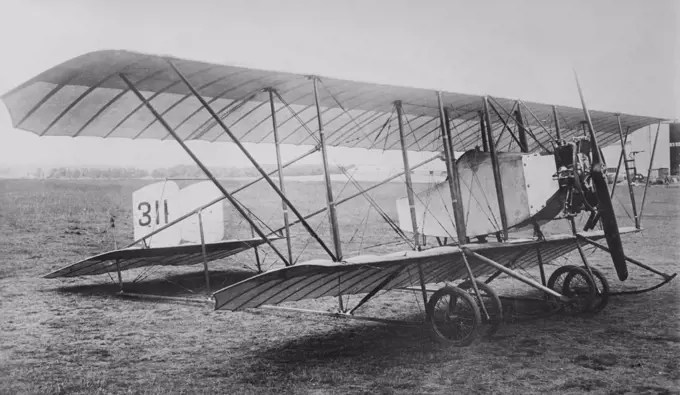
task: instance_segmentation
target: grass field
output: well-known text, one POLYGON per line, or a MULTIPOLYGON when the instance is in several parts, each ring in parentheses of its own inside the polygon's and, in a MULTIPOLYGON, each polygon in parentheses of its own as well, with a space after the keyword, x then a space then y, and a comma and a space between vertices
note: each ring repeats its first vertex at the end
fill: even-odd
MULTIPOLYGON (((120 246, 131 240, 131 192, 149 182, 140 181, 0 180, 0 394, 107 394, 298 393, 302 394, 485 393, 529 394, 533 393, 680 394, 680 327, 679 280, 649 293, 612 298, 606 310, 594 316, 515 319, 503 326, 495 338, 463 348, 445 349, 431 341, 424 327, 409 328, 316 316, 258 310, 242 312, 215 312, 210 305, 170 303, 119 298, 109 276, 51 281, 39 277, 61 266, 113 247, 114 234, 120 246), (114 233, 106 232, 111 214, 117 216, 114 233)), ((680 189, 650 187, 643 220, 644 232, 624 238, 626 253, 660 270, 674 273, 680 256, 680 189)), ((338 209, 346 256, 406 249, 361 197, 338 209)), ((186 296, 186 290, 158 279, 171 276, 174 282, 185 285, 202 281, 201 267, 125 272, 127 282, 145 276, 134 288, 186 296)), ((360 310, 363 315, 416 318, 423 315, 418 293, 389 292, 360 310)), ((260 184, 237 196, 273 227, 280 224, 280 201, 260 184)), ((252 251, 212 264, 214 285, 222 285, 251 274, 255 265, 252 251)), ((642 288, 658 283, 659 278, 633 266, 628 282, 618 282, 607 256, 596 252, 590 260, 608 276, 614 290, 642 288)), ((321 183, 288 183, 288 194, 304 213, 323 206, 325 189, 321 183)), ((299 226, 294 229, 294 255, 302 260, 324 255, 299 226)), ((395 219, 394 199, 404 194, 403 184, 393 183, 380 188, 372 196, 395 219)), ((227 208, 229 237, 250 237, 250 230, 227 208)), ((331 309, 335 304, 333 300, 299 302, 297 306, 331 309)), ((311 221, 328 243, 328 222, 321 216, 311 221)), ((500 294, 517 292, 516 284, 503 279, 496 286, 500 294)), ((275 263, 272 253, 263 250, 265 269, 275 263)), ((617 204, 623 226, 631 223, 622 206, 617 204)), ((617 193, 623 202, 627 191, 621 187, 617 193)), ((548 231, 567 231, 565 226, 557 225, 548 231)), ((335 183, 334 189, 338 195, 345 184, 335 183)), ((239 183, 227 181, 228 190, 239 183)), ((354 192, 349 186, 341 196, 354 192)), ((636 190, 639 205, 642 188, 636 190)))

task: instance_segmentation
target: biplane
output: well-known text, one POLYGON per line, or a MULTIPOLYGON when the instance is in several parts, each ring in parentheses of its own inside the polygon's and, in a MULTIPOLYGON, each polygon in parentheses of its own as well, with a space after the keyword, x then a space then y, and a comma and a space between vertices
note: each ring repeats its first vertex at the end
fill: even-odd
POLYGON ((135 223, 141 226, 132 244, 59 268, 44 277, 55 278, 117 273, 122 291, 121 271, 156 265, 204 265, 208 282, 207 263, 257 247, 270 249, 284 267, 263 272, 210 293, 215 310, 241 310, 322 297, 339 297, 337 317, 356 317, 355 311, 382 291, 418 288, 422 293, 426 322, 437 340, 445 344, 467 345, 482 334, 492 334, 503 320, 503 307, 490 282, 502 275, 541 291, 546 303, 571 315, 602 310, 608 299, 608 279, 589 263, 583 250, 586 245, 608 252, 620 282, 627 280, 630 263, 662 276, 661 286, 674 278, 624 254, 622 236, 640 232, 644 196, 639 211, 628 179, 635 227, 619 227, 612 203, 616 183, 609 190, 601 147, 619 142, 625 159, 625 142, 630 133, 647 126, 667 122, 661 118, 588 110, 580 87, 581 109, 495 97, 375 84, 315 76, 253 69, 125 51, 111 50, 88 53, 62 63, 25 82, 2 97, 15 127, 42 136, 55 136, 175 140, 210 180, 209 187, 199 186, 192 195, 204 196, 198 207, 186 207, 176 187, 167 187, 165 200, 152 197, 159 185, 151 186, 135 200, 135 223), (344 256, 336 206, 362 195, 372 203, 370 190, 400 176, 405 180, 404 195, 395 197, 397 219, 382 215, 392 228, 410 247, 380 255, 344 256), (190 140, 234 143, 280 200, 284 227, 267 231, 236 197, 238 190, 227 190, 186 144, 190 140), (328 146, 401 151, 404 171, 342 200, 335 199, 329 173, 328 146), (325 180, 325 207, 306 214, 287 197, 283 172, 280 150, 281 144, 312 145, 311 153, 320 152, 325 180), (253 238, 222 240, 219 219, 211 225, 206 212, 225 199, 253 229, 253 238), (292 260, 290 227, 302 225, 326 256, 298 264, 292 260), (444 161, 447 180, 415 193, 410 175, 416 168, 432 161, 444 161), (268 173, 243 144, 272 143, 276 147, 277 169, 268 173), (583 265, 562 266, 547 276, 545 265, 573 251, 579 251, 583 265), (331 243, 326 243, 308 221, 322 212, 329 216, 331 243), (545 224, 563 220, 571 230, 562 234, 544 234, 545 224), (431 159, 412 166, 409 162, 408 151, 432 153, 431 159), (353 307, 343 305, 342 295, 364 295, 353 307), (522 269, 539 268, 540 282, 523 274, 522 269), (195 217, 192 231, 181 223, 195 217), (426 284, 445 284, 433 292, 426 284), (438 240, 438 245, 427 245, 426 238, 438 240))

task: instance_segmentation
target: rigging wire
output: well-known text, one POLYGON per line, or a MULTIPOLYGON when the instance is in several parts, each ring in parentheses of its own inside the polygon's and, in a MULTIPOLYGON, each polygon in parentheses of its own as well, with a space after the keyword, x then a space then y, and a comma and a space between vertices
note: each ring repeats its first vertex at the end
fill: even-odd
MULTIPOLYGON (((361 195, 368 200, 371 205, 373 205, 376 210, 397 234, 410 244, 410 242, 404 233, 394 223, 384 211, 380 207, 370 195, 367 191, 361 195)), ((363 192, 364 190, 356 180, 343 166, 338 166, 335 162, 333 164, 340 169, 345 176, 358 190, 363 192)), ((318 138, 307 126, 303 124, 304 128, 313 139, 319 144, 321 143, 318 138)), ((290 106, 283 97, 277 94, 280 101, 285 105, 290 108, 290 106)), ((350 117, 352 116, 348 114, 350 117)))

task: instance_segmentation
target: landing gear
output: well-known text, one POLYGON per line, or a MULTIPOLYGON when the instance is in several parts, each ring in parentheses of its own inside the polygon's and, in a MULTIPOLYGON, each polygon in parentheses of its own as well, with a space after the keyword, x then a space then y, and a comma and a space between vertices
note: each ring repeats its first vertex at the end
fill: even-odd
POLYGON ((454 346, 466 346, 473 342, 478 335, 477 331, 482 322, 480 311, 477 303, 471 295, 464 290, 454 286, 447 286, 436 291, 431 297, 427 305, 427 315, 434 340, 442 344, 454 346))
POLYGON ((428 321, 434 340, 443 344, 455 346, 467 346, 480 336, 487 339, 497 332, 502 323, 503 317, 502 305, 500 299, 494 290, 487 284, 481 281, 475 280, 475 284, 479 292, 479 299, 475 291, 474 286, 469 279, 456 286, 447 286, 436 291, 430 298, 427 304, 427 311, 428 321))
POLYGON ((595 283, 586 270, 579 267, 573 267, 568 272, 565 278, 562 290, 562 294, 570 298, 564 305, 564 313, 568 315, 575 315, 588 311, 593 303, 596 294, 595 287, 595 283))
POLYGON ((483 326, 481 336, 487 338, 492 337, 498 330, 502 324, 503 316, 503 310, 500 298, 494 290, 487 284, 481 281, 475 280, 476 284, 486 311, 486 315, 480 305, 471 282, 470 280, 467 280, 457 286, 460 288, 468 292, 477 303, 480 311, 483 326))
POLYGON ((601 272, 594 268, 590 267, 593 277, 589 275, 586 266, 580 267, 569 265, 559 267, 551 276, 548 281, 548 287, 573 299, 566 303, 559 309, 569 315, 573 315, 586 312, 598 313, 608 304, 609 296, 609 285, 607 280, 601 272))
POLYGON ((571 265, 566 265, 560 267, 553 272, 549 279, 547 283, 547 287, 561 294, 567 274, 574 268, 577 266, 571 265))
MULTIPOLYGON (((588 311, 593 313, 597 313, 601 311, 605 308, 608 303, 610 289, 608 281, 602 273, 602 272, 592 267, 589 269, 592 273, 592 278, 596 287, 596 294, 594 298, 588 311)), ((588 271, 584 265, 582 269, 588 271)))

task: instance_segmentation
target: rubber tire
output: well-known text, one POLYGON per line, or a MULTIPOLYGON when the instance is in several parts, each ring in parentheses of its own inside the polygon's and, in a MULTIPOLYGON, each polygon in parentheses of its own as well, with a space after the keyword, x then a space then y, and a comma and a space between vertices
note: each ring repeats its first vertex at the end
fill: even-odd
MULTIPOLYGON (((571 269, 577 267, 573 265, 565 265, 560 267, 559 267, 553 272, 549 278, 547 283, 547 287, 551 289, 560 294, 562 294, 563 290, 564 281, 566 277, 571 269), (560 276, 564 276, 561 284, 555 284, 560 276)), ((548 301, 553 313, 558 313, 564 311, 564 302, 551 295, 548 295, 548 301)))
MULTIPOLYGON (((595 268, 591 267, 592 272, 594 277, 593 280, 597 281, 597 288, 601 293, 597 294, 593 303, 590 308, 590 312, 597 313, 603 310, 607 306, 609 299, 609 295, 610 289, 608 281, 601 271, 595 268)), ((582 268, 587 271, 584 265, 582 268)))
POLYGON ((588 292, 586 302, 583 307, 579 307, 575 310, 572 310, 566 307, 573 305, 566 301, 564 311, 568 315, 575 315, 589 311, 596 297, 594 282, 586 270, 580 267, 573 267, 568 273, 563 286, 562 294, 568 297, 571 296, 570 287, 571 281, 578 275, 583 277, 588 287, 588 292))
POLYGON ((489 315, 489 320, 483 315, 483 311, 475 294, 474 288, 470 279, 458 284, 458 288, 462 289, 468 292, 477 303, 480 310, 481 321, 485 328, 482 332, 482 338, 490 338, 499 330, 503 322, 503 309, 501 301, 497 293, 487 284, 479 280, 475 280, 477 286, 484 301, 485 306, 489 315))
POLYGON ((478 305, 470 295, 465 291, 457 287, 451 286, 446 286, 436 291, 430 298, 427 305, 427 317, 433 338, 437 342, 445 345, 454 346, 466 346, 473 342, 479 334, 478 329, 481 324, 481 317, 478 305), (446 337, 438 330, 434 314, 435 308, 439 299, 448 295, 456 299, 460 298, 472 309, 473 319, 473 326, 470 335, 460 340, 452 340, 446 337))
POLYGON ((558 268, 551 274, 547 283, 547 287, 561 294, 562 294, 563 286, 564 282, 556 288, 555 283, 560 276, 564 274, 566 280, 566 276, 570 270, 577 267, 573 265, 566 265, 558 268))

